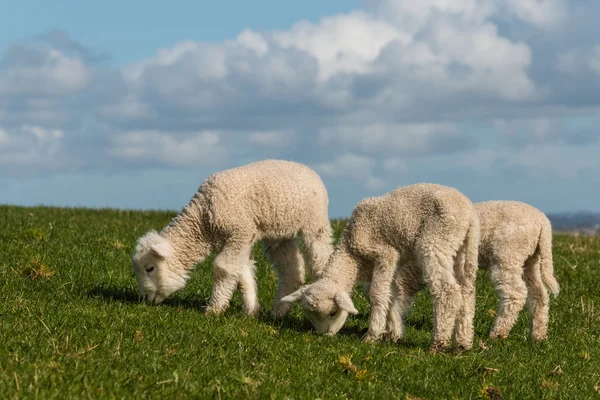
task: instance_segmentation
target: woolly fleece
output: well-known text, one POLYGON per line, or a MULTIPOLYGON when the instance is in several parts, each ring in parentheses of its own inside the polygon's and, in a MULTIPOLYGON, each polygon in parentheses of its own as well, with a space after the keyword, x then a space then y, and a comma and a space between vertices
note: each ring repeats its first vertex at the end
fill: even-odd
POLYGON ((516 201, 489 201, 474 204, 480 216, 481 230, 479 257, 479 268, 488 269, 494 287, 500 298, 499 309, 489 336, 502 338, 507 337, 526 302, 531 318, 531 326, 530 335, 533 340, 541 340, 547 338, 549 305, 549 292, 556 296, 559 292, 559 285, 554 276, 552 250, 552 232, 551 223, 543 212, 528 204, 516 201))
MULTIPOLYGON (((365 341, 381 340, 385 332, 387 316, 390 311, 390 298, 394 276, 403 277, 404 269, 397 270, 398 265, 412 264, 417 266, 432 294, 434 307, 432 350, 436 351, 449 347, 454 331, 456 344, 464 349, 472 347, 475 298, 475 280, 477 268, 477 251, 479 239, 479 219, 471 201, 456 189, 436 184, 420 183, 399 188, 382 196, 364 199, 355 207, 339 242, 327 263, 320 279, 310 285, 304 286, 281 301, 288 302, 301 301, 304 310, 311 319, 318 333, 335 334, 344 323, 348 313, 357 314, 349 294, 358 282, 371 282, 369 293, 371 308, 369 328, 365 341)), ((400 337, 402 332, 389 332, 389 335, 400 337)))
MULTIPOLYGON (((519 201, 488 201, 474 204, 480 219, 480 240, 478 261, 480 269, 488 269, 491 281, 500 299, 497 315, 490 333, 490 337, 499 338, 507 337, 515 323, 519 313, 526 303, 531 317, 530 337, 534 340, 547 339, 549 303, 549 292, 556 296, 559 292, 559 286, 554 276, 552 252, 552 230, 550 222, 544 213, 532 206, 519 201)), ((412 265, 404 265, 394 284, 399 293, 393 301, 393 310, 388 317, 389 330, 402 329, 397 327, 410 309, 416 294, 425 286, 417 268, 412 265)), ((367 294, 370 286, 364 285, 364 289, 367 294)))
POLYGON ((212 174, 202 183, 194 197, 170 223, 159 232, 151 231, 138 239, 132 260, 140 294, 151 303, 158 303, 175 291, 184 287, 192 269, 212 253, 216 253, 213 266, 214 280, 211 297, 206 312, 210 314, 222 313, 227 309, 234 290, 239 287, 245 313, 256 316, 260 309, 257 298, 254 265, 251 255, 253 245, 261 239, 267 248, 267 254, 279 275, 278 287, 274 303, 274 314, 278 316, 285 314, 291 305, 279 302, 281 298, 299 288, 305 281, 304 261, 295 240, 300 234, 306 245, 306 256, 314 280, 319 276, 332 250, 332 235, 328 214, 328 197, 326 189, 318 174, 305 165, 285 160, 264 160, 212 174))

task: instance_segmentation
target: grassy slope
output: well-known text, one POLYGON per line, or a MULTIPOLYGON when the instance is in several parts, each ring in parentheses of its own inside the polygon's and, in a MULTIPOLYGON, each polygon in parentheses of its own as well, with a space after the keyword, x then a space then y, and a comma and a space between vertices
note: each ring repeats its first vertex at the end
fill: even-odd
POLYGON ((314 335, 298 307, 282 321, 274 321, 268 316, 277 280, 258 247, 256 253, 260 300, 265 313, 256 321, 242 315, 237 293, 230 309, 224 316, 208 318, 201 313, 210 294, 212 280, 208 264, 199 265, 187 287, 157 307, 139 304, 129 259, 136 238, 150 228, 161 229, 174 213, 44 208, 0 207, 0 398, 109 398, 168 397, 217 398, 247 397, 300 398, 486 398, 486 388, 496 387, 505 398, 600 398, 594 386, 600 385, 600 238, 557 236, 555 240, 555 268, 562 292, 551 304, 550 341, 539 344, 526 341, 529 317, 523 312, 508 341, 491 341, 486 338, 497 302, 484 271, 479 275, 475 349, 462 355, 430 355, 426 352, 432 330, 432 313, 429 295, 421 292, 407 322, 407 336, 401 344, 366 345, 359 340, 368 326, 368 304, 358 291, 354 296, 360 315, 349 319, 342 331, 333 338, 314 335))

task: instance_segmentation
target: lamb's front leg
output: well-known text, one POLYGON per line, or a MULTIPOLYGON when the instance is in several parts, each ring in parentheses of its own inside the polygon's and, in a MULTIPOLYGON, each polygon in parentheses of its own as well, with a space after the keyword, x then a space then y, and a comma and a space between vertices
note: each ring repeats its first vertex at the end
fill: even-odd
POLYGON ((398 258, 398 256, 394 249, 380 255, 374 266, 372 280, 369 291, 369 295, 371 306, 369 328, 367 333, 363 340, 369 342, 379 341, 385 333, 388 314, 390 308, 391 298, 391 287, 398 258))
POLYGON ((405 332, 404 319, 409 312, 416 295, 424 286, 419 269, 411 265, 406 265, 398 273, 393 286, 392 303, 388 313, 387 336, 391 340, 395 342, 403 338, 405 332))
MULTIPOLYGON (((246 300, 256 300, 256 284, 249 284, 249 279, 254 280, 254 275, 247 265, 252 247, 250 240, 237 239, 239 240, 232 240, 226 245, 215 259, 213 269, 214 280, 211 297, 208 305, 206 309, 206 314, 219 314, 224 312, 228 307, 234 291, 238 283, 242 283, 243 291, 242 298, 246 300)), ((254 313, 256 309, 256 305, 244 304, 245 312, 254 313)))

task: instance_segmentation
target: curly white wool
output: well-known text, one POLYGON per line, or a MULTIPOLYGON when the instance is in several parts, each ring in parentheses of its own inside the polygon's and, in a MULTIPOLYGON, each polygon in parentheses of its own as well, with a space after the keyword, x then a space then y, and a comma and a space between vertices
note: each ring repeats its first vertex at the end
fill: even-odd
MULTIPOLYGON (((327 263, 321 278, 282 299, 285 303, 301 301, 304 309, 318 332, 334 334, 340 329, 349 314, 357 314, 349 293, 358 282, 371 282, 369 293, 371 308, 369 330, 365 339, 369 341, 378 340, 385 335, 393 279, 412 279, 412 275, 396 266, 408 264, 415 265, 432 293, 434 308, 434 321, 432 349, 440 350, 449 346, 454 332, 457 346, 466 349, 472 347, 475 303, 475 280, 477 268, 477 251, 479 239, 479 219, 471 201, 456 189, 436 184, 421 183, 399 188, 382 196, 366 199, 357 204, 342 235, 341 239, 327 263)), ((402 321, 388 325, 391 337, 400 338, 403 333, 402 321)), ((399 297, 399 304, 406 300, 399 297)), ((392 297, 402 295, 401 291, 392 297)))
POLYGON ((214 282, 211 296, 206 312, 210 314, 222 313, 227 309, 234 290, 239 287, 245 313, 256 316, 260 309, 256 292, 255 269, 251 254, 254 243, 261 240, 267 249, 267 255, 278 272, 279 280, 274 303, 274 315, 280 316, 286 313, 291 305, 279 302, 281 298, 294 291, 304 283, 305 275, 304 260, 296 243, 297 236, 301 236, 306 245, 306 256, 314 279, 318 277, 332 251, 327 190, 318 174, 303 164, 282 160, 264 160, 213 174, 201 184, 197 193, 183 209, 161 232, 151 231, 138 239, 132 260, 140 295, 152 303, 159 303, 175 291, 184 287, 192 268, 212 253, 217 253, 214 262, 214 282))

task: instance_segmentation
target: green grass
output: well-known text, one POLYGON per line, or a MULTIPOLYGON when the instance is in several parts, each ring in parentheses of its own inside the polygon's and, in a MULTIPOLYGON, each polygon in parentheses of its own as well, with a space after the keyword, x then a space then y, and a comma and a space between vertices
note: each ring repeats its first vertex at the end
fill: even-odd
MULTIPOLYGON (((562 293, 551 302, 550 339, 544 343, 528 342, 529 318, 524 310, 509 339, 500 342, 486 339, 498 301, 484 272, 479 272, 475 348, 464 354, 431 355, 427 352, 432 331, 432 312, 429 293, 421 292, 409 317, 406 338, 400 343, 365 344, 360 339, 368 327, 368 303, 358 290, 353 295, 360 314, 350 318, 335 338, 313 335, 310 323, 297 305, 286 319, 275 321, 269 317, 277 279, 258 246, 255 251, 259 291, 263 313, 257 321, 243 315, 237 292, 230 308, 223 316, 205 317, 202 311, 210 294, 212 279, 208 262, 197 267, 187 287, 156 307, 139 303, 130 258, 136 238, 150 228, 161 229, 175 213, 75 209, 0 207, 0 398, 259 398, 424 398, 491 398, 494 387, 506 399, 560 398, 565 399, 600 398, 600 237, 554 237, 555 269, 562 293)), ((334 222, 337 235, 344 222, 334 222)))

